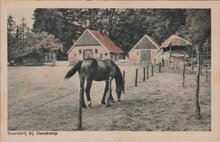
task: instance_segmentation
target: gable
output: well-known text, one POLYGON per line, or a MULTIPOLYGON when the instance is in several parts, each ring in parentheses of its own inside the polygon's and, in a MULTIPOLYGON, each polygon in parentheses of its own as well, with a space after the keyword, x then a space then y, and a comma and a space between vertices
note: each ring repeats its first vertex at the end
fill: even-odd
POLYGON ((77 42, 75 45, 76 46, 81 46, 92 45, 90 46, 95 45, 100 45, 100 44, 87 30, 83 35, 77 42))
POLYGON ((152 43, 152 41, 145 36, 141 39, 141 40, 135 47, 135 49, 158 49, 154 43, 152 43))
POLYGON ((101 46, 105 48, 108 52, 119 53, 123 53, 123 50, 122 50, 115 45, 108 37, 104 36, 100 33, 96 31, 87 29, 78 39, 74 44, 67 52, 67 53, 71 53, 69 52, 76 46, 101 46))

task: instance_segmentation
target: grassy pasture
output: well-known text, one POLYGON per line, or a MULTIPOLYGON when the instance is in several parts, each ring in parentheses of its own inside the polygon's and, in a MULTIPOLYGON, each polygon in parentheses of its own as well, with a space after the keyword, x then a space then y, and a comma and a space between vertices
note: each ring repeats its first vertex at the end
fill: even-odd
MULTIPOLYGON (((107 108, 100 104, 104 89, 104 82, 94 82, 91 91, 91 97, 94 107, 83 109, 83 130, 94 131, 109 131, 113 130, 118 131, 198 131, 211 131, 211 91, 210 74, 209 77, 209 82, 205 84, 205 79, 204 74, 201 78, 200 98, 202 119, 198 121, 195 116, 195 103, 194 99, 195 89, 195 74, 186 73, 186 78, 185 87, 182 87, 182 76, 181 72, 172 73, 162 69, 162 73, 159 74, 156 66, 154 76, 149 75, 149 79, 144 82, 142 80, 142 69, 139 67, 138 87, 134 87, 135 73, 136 66, 120 66, 121 70, 125 70, 126 74, 126 87, 125 94, 122 94, 122 102, 117 102, 107 108)), ((8 130, 31 130, 71 131, 76 129, 77 123, 78 90, 79 84, 78 73, 68 80, 64 80, 65 73, 72 67, 68 66, 53 66, 55 67, 43 66, 39 67, 8 67, 8 130)), ((114 91, 115 85, 113 80, 113 97, 117 98, 114 91)))

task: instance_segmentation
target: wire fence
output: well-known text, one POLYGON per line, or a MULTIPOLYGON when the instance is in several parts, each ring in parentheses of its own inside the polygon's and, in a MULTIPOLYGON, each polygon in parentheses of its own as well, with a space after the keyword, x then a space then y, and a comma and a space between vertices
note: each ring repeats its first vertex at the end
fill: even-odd
POLYGON ((22 114, 33 110, 44 106, 48 104, 56 101, 64 98, 68 96, 73 94, 73 93, 77 91, 77 90, 72 91, 74 92, 67 93, 67 94, 56 98, 48 101, 41 104, 28 109, 14 114, 9 114, 8 116, 9 118, 13 116, 17 116, 22 114))

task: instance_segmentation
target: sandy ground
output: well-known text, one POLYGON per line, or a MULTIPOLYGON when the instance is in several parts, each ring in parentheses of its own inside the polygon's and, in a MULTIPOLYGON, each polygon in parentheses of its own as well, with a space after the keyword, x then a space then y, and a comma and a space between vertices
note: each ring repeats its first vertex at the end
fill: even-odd
MULTIPOLYGON (((209 77, 209 82, 205 84, 205 77, 201 76, 201 82, 200 99, 202 119, 198 121, 195 116, 195 74, 186 74, 186 80, 185 87, 182 87, 182 76, 180 72, 173 73, 165 71, 159 74, 156 67, 154 76, 150 76, 144 83, 142 80, 142 71, 139 67, 138 87, 134 87, 135 71, 136 66, 120 66, 121 70, 125 70, 126 74, 126 87, 125 94, 122 94, 122 101, 114 104, 107 108, 100 104, 104 89, 104 82, 94 82, 91 91, 91 97, 94 107, 83 109, 83 130, 94 131, 98 130, 107 131, 113 130, 120 131, 200 131, 211 131, 211 95, 210 74, 209 77)), ((11 130, 34 130, 69 131, 76 130, 77 122, 78 91, 79 85, 78 73, 69 80, 64 80, 65 73, 72 67, 68 66, 57 66, 53 67, 47 66, 39 67, 9 67, 8 70, 8 129, 11 130)), ((113 97, 117 98, 114 92, 113 97)), ((113 89, 116 87, 113 84, 113 89)))

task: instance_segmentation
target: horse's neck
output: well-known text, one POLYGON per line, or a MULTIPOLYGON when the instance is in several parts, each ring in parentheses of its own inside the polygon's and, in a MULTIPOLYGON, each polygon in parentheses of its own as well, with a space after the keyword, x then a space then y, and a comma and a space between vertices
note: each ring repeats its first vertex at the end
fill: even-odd
POLYGON ((116 83, 117 87, 119 85, 121 85, 122 81, 122 75, 119 69, 118 68, 115 78, 116 83))

